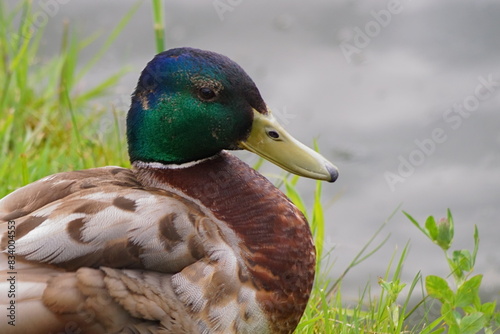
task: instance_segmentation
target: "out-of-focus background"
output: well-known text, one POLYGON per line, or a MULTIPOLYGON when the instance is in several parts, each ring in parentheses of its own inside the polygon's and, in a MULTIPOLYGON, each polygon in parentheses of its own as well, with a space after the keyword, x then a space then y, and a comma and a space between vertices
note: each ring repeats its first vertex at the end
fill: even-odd
MULTIPOLYGON (((402 214, 403 209, 422 222, 429 214, 444 218, 447 207, 452 210, 456 226, 455 248, 473 248, 473 225, 478 225, 481 240, 476 271, 485 274, 482 287, 495 299, 500 289, 500 119, 500 2, 491 0, 445 0, 439 1, 383 0, 379 1, 329 0, 307 2, 295 0, 235 0, 193 1, 165 0, 166 48, 188 46, 211 50, 227 55, 241 65, 256 82, 265 100, 288 130, 309 146, 316 137, 322 153, 340 168, 340 178, 335 184, 323 184, 327 226, 326 248, 334 248, 332 277, 338 276, 355 255, 393 211, 397 211, 377 240, 392 235, 380 251, 352 271, 344 286, 353 299, 368 280, 375 284, 378 276, 383 276, 391 255, 410 241, 412 246, 402 275, 410 281, 416 273, 446 275, 447 266, 439 248, 431 244, 402 214)), ((74 32, 83 38, 99 30, 105 37, 135 2, 130 0, 97 1, 33 0, 34 10, 46 32, 42 45, 43 54, 48 57, 59 50, 64 21, 68 21, 74 32)), ((111 99, 99 102, 126 111, 129 97, 141 70, 155 53, 151 3, 145 0, 132 20, 95 69, 85 79, 83 85, 91 85, 128 64, 130 69, 111 99)), ((302 195, 312 194, 314 182, 303 179, 299 182, 302 195)), ((241 157, 251 164, 258 159, 242 152, 241 157)), ((91 57, 94 50, 90 48, 82 54, 82 62, 91 57)), ((282 173, 267 164, 264 173, 282 173)))

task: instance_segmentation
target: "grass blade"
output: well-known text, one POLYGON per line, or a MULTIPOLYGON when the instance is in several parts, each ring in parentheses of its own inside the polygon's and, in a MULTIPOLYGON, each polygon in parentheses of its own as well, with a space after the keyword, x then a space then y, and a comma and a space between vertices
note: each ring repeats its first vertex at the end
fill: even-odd
POLYGON ((108 50, 116 39, 118 37, 142 4, 142 1, 137 1, 119 22, 112 31, 106 40, 103 45, 95 54, 92 58, 82 69, 76 76, 76 81, 78 81, 93 67, 102 57, 108 50))
POLYGON ((155 35, 156 49, 157 53, 163 52, 165 49, 165 24, 164 17, 163 0, 152 0, 153 9, 154 31, 155 35))

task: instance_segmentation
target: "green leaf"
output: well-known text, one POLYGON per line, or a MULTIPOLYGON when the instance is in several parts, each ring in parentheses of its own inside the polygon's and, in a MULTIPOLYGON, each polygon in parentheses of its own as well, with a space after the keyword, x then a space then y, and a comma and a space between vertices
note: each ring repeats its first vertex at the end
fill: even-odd
POLYGON ((404 211, 403 212, 403 213, 413 224, 414 225, 424 234, 429 238, 432 240, 432 239, 427 230, 423 228, 422 227, 411 215, 404 211))
POLYGON ((449 329, 448 334, 464 334, 460 332, 460 329, 458 325, 453 325, 449 327, 449 329))
POLYGON ((474 334, 480 331, 486 324, 486 318, 483 313, 479 312, 475 312, 477 313, 470 314, 463 317, 460 324, 460 333, 463 334, 474 334))
POLYGON ((479 303, 479 290, 481 283, 482 279, 482 275, 476 275, 463 283, 457 290, 456 299, 456 307, 462 307, 470 305, 475 305, 479 303))
POLYGON ((453 252, 452 256, 452 260, 455 266, 454 270, 458 270, 468 272, 469 272, 473 269, 472 257, 469 251, 464 249, 465 250, 457 250, 453 252))
POLYGON ((436 222, 433 216, 429 216, 426 221, 425 223, 425 227, 428 232, 428 236, 430 237, 433 242, 437 243, 438 235, 438 230, 436 222))
POLYGON ((498 313, 495 313, 494 318, 494 320, 496 324, 496 326, 500 326, 500 312, 496 312, 498 313))
POLYGON ((490 316, 490 317, 494 315, 496 307, 496 302, 488 302, 481 305, 481 312, 482 312, 486 315, 490 316))
POLYGON ((450 326, 454 325, 457 326, 460 319, 460 315, 455 312, 450 302, 444 302, 441 308, 441 314, 444 320, 444 322, 450 326))
POLYGON ((453 305, 454 299, 454 293, 450 288, 446 280, 440 277, 432 275, 426 276, 425 284, 427 292, 430 296, 435 298, 439 300, 444 304, 446 302, 451 302, 453 305))
POLYGON ((475 225, 474 228, 474 248, 472 256, 472 266, 474 266, 479 246, 479 240, 480 242, 479 235, 477 225, 475 225))
POLYGON ((450 210, 448 207, 447 212, 447 219, 450 226, 450 234, 451 240, 453 240, 454 234, 454 221, 450 210))
POLYGON ((463 306, 461 307, 464 313, 467 314, 471 314, 480 311, 480 307, 477 307, 472 304, 468 304, 470 305, 463 306))
POLYGON ((401 283, 400 280, 390 281, 385 281, 385 280, 381 278, 378 282, 380 286, 392 296, 393 296, 397 297, 402 290, 403 290, 406 285, 405 283, 401 283))

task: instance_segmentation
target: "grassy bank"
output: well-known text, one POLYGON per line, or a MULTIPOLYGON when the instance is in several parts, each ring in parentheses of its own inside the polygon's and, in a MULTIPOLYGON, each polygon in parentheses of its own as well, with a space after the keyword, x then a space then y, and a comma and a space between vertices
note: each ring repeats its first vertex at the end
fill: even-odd
POLYGON ((14 8, 6 8, 4 2, 0 3, 0 107, 0 152, 3 162, 0 166, 0 197, 19 187, 49 174, 61 171, 113 164, 127 164, 126 152, 122 136, 123 130, 118 128, 118 113, 123 111, 113 110, 110 105, 104 109, 96 108, 93 100, 108 94, 109 90, 115 86, 125 72, 125 68, 94 86, 85 90, 77 89, 81 81, 110 46, 133 14, 135 7, 117 25, 115 30, 110 33, 102 47, 88 63, 82 64, 79 60, 80 53, 95 41, 97 34, 89 37, 79 36, 66 24, 60 43, 60 50, 47 58, 39 57, 39 45, 44 36, 44 27, 34 24, 30 1, 22 1, 14 8), (116 119, 103 126, 103 114, 116 119))

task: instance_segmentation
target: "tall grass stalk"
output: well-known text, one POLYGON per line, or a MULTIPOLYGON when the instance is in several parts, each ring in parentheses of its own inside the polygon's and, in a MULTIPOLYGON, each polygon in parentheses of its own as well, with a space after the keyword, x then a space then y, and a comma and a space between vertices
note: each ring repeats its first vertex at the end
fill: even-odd
POLYGON ((165 49, 165 28, 164 13, 163 0, 152 0, 153 15, 154 29, 156 48, 157 53, 163 52, 165 49))

